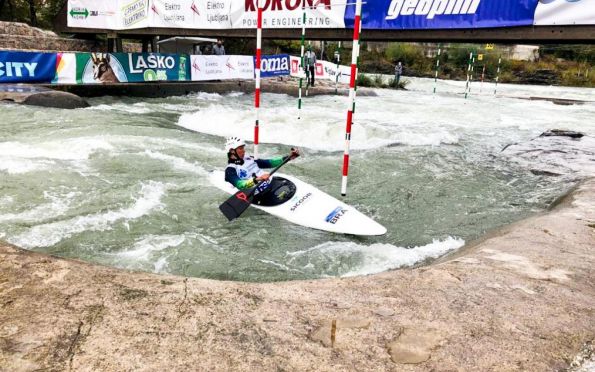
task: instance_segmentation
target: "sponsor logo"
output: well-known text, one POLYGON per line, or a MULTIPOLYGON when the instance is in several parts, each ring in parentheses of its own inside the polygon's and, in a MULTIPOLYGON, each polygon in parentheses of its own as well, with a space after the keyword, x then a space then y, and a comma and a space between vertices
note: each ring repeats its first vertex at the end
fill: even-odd
POLYGON ((339 220, 347 211, 348 210, 341 208, 343 207, 338 207, 332 211, 326 218, 326 222, 333 224, 336 224, 339 220))
POLYGON ((312 195, 312 193, 308 193, 305 195, 296 202, 290 209, 291 212, 295 211, 295 210, 309 199, 312 195))
POLYGON ((456 15, 475 14, 480 4, 481 0, 392 0, 389 6, 386 18, 388 20, 392 20, 396 19, 400 16, 426 16, 427 19, 432 19, 436 16, 445 15, 456 15))
POLYGON ((129 68, 131 73, 143 73, 145 69, 151 68, 152 69, 174 69, 176 62, 174 56, 152 55, 147 56, 137 55, 136 61, 133 60, 133 54, 128 54, 129 62, 129 68))
POLYGON ((197 7, 194 1, 193 1, 191 5, 191 9, 194 14, 195 12, 195 14, 200 16, 200 12, 199 12, 197 7))
POLYGON ((246 179, 248 176, 248 172, 246 170, 242 169, 239 172, 239 177, 242 179, 246 179))
POLYGON ((231 70, 235 70, 235 68, 230 61, 231 59, 232 58, 228 58, 226 62, 226 65, 224 65, 228 68, 228 72, 233 71, 231 70))
MULTIPOLYGON (((261 0, 261 5, 264 1, 263 10, 266 11, 282 11, 286 10, 293 11, 291 10, 301 9, 303 2, 305 7, 315 7, 324 6, 324 8, 330 10, 331 8, 331 0, 261 0)), ((256 11, 256 4, 258 0, 245 0, 245 11, 256 11)))
POLYGON ((73 7, 69 13, 72 18, 75 19, 82 20, 87 18, 90 14, 90 13, 86 8, 78 7, 73 7))
POLYGON ((7 77, 22 77, 24 76, 35 77, 35 71, 37 67, 38 63, 16 62, 0 62, 0 77, 6 76, 7 77))
POLYGON ((262 59, 261 64, 261 71, 266 72, 270 72, 285 71, 289 70, 289 62, 288 64, 289 57, 277 57, 275 58, 266 58, 262 59))

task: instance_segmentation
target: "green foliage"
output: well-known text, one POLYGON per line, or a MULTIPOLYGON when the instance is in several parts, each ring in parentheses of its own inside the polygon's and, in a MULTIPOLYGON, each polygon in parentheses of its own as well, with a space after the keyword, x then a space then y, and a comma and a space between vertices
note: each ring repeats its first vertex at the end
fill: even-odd
POLYGON ((414 65, 425 58, 424 54, 422 49, 413 44, 399 43, 390 43, 385 52, 385 54, 387 59, 395 64, 400 61, 405 65, 414 65))
POLYGON ((35 12, 33 17, 37 22, 38 27, 49 29, 53 28, 53 22, 60 9, 65 5, 67 0, 0 0, 0 20, 7 21, 22 22, 34 25, 32 21, 31 6, 32 3, 35 12))

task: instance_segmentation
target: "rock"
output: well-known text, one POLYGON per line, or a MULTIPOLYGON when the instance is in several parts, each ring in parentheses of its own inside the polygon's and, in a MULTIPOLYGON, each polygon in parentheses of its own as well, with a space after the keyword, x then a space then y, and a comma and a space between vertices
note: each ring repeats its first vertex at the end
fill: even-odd
POLYGON ((376 314, 385 317, 393 316, 395 313, 395 311, 391 309, 383 307, 377 309, 373 312, 376 314))
POLYGON ((394 363, 409 364, 418 364, 426 361, 430 358, 432 350, 439 346, 442 337, 438 334, 436 330, 430 329, 426 330, 410 329, 405 329, 396 340, 389 344, 388 345, 388 350, 394 363))
POLYGON ((31 95, 24 100, 23 103, 29 105, 67 109, 72 109, 89 107, 89 105, 83 98, 71 93, 55 91, 45 92, 31 95))
POLYGON ((0 85, 0 101, 7 101, 22 104, 46 107, 50 107, 67 109, 84 108, 90 106, 85 100, 75 94, 54 90, 40 86, 33 85, 11 84, 0 85))
POLYGON ((567 130, 552 129, 545 132, 540 135, 540 137, 558 136, 574 138, 581 138, 585 135, 584 134, 579 132, 567 130))

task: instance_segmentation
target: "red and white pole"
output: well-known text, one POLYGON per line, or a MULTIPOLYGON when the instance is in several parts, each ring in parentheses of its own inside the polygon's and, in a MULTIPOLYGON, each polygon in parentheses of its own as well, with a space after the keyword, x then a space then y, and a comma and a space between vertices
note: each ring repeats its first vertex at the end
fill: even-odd
POLYGON ((255 158, 258 158, 259 134, 259 120, 260 98, 261 69, 261 58, 262 36, 262 22, 263 10, 261 6, 261 0, 257 0, 257 37, 256 50, 255 73, 255 107, 256 115, 254 133, 254 150, 253 154, 255 158))
POLYGON ((349 158, 351 134, 351 130, 353 122, 353 117, 355 109, 356 93, 356 82, 358 70, 359 46, 359 41, 361 30, 361 22, 362 0, 357 0, 355 14, 353 33, 353 43, 351 69, 349 103, 347 115, 345 141, 345 146, 343 166, 343 173, 341 191, 342 196, 346 196, 349 164, 349 158))

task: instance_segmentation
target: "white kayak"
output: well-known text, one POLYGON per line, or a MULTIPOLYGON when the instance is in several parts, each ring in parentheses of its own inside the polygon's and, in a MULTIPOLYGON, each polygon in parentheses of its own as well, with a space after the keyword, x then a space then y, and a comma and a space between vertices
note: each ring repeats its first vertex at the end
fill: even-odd
MULTIPOLYGON (((386 233, 386 228, 350 206, 306 183, 290 175, 275 173, 274 179, 289 180, 296 188, 291 187, 291 192, 295 191, 295 194, 281 204, 272 206, 265 206, 252 204, 253 207, 293 223, 307 227, 337 233, 370 236, 382 235, 386 233)), ((238 190, 230 184, 224 180, 224 174, 221 170, 210 173, 209 179, 214 186, 230 194, 235 194, 238 190)))

